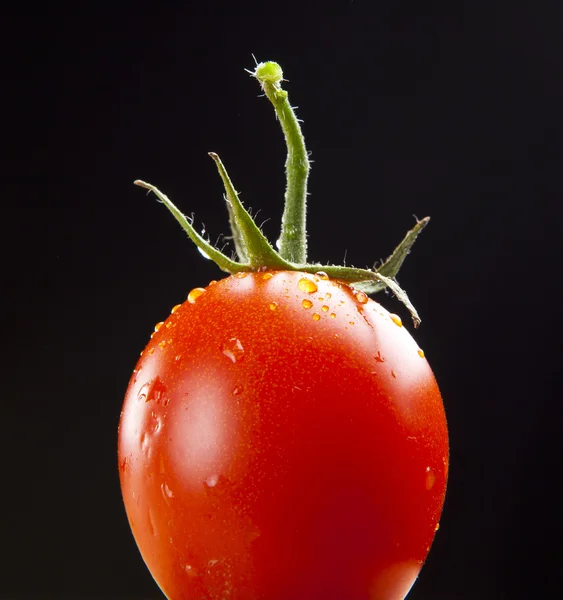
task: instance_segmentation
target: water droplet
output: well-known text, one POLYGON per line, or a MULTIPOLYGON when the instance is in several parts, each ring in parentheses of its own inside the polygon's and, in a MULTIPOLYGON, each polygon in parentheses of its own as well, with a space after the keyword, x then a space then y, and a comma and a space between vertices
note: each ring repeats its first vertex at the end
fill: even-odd
POLYGON ((436 481, 436 476, 434 472, 431 468, 432 467, 426 467, 426 475, 425 484, 426 490, 430 491, 433 487, 436 481))
POLYGON ((398 315, 391 313, 389 315, 391 319, 397 326, 402 327, 402 322, 401 318, 398 315))
POLYGON ((243 391, 244 389, 242 385, 236 385, 232 392, 233 395, 240 395, 243 391))
POLYGON ((198 250, 203 257, 209 260, 210 258, 210 257, 204 250, 199 247, 197 247, 198 250))
POLYGON ((157 537, 157 533, 156 528, 154 524, 154 517, 151 511, 149 509, 148 514, 148 520, 149 526, 151 533, 154 537, 157 537))
POLYGON ((355 291, 355 296, 357 300, 360 304, 366 304, 368 301, 368 296, 362 291, 355 291))
POLYGON ((319 271, 314 274, 320 279, 323 280, 328 280, 329 278, 329 277, 326 273, 322 271, 319 271))
POLYGON ((313 306, 313 302, 311 300, 307 299, 303 299, 302 304, 303 308, 308 309, 312 307, 313 306))
POLYGON ((174 494, 173 492, 165 482, 161 484, 161 490, 164 498, 167 502, 167 504, 170 499, 174 498, 174 494))
POLYGON ((274 275, 270 272, 269 272, 262 274, 262 280, 265 281, 266 281, 272 278, 273 276, 274 275))
POLYGON ((223 354, 229 358, 234 364, 242 357, 244 353, 244 349, 240 341, 236 338, 231 338, 227 343, 223 344, 221 349, 223 354))
POLYGON ((166 328, 170 328, 172 326, 172 322, 170 321, 169 320, 166 324, 166 328))
POLYGON ((418 349, 418 355, 422 358, 426 357, 425 356, 425 354, 423 350, 422 349, 418 349))
POLYGON ((162 340, 164 341, 159 342, 159 346, 160 348, 164 348, 166 345, 166 341, 162 340))
POLYGON ((212 488, 216 486, 218 482, 219 478, 219 474, 214 474, 209 476, 208 476, 206 480, 203 482, 208 486, 206 487, 212 488))
POLYGON ((239 272, 234 275, 234 276, 239 279, 243 279, 243 278, 247 277, 248 273, 246 272, 239 272))
POLYGON ((216 284, 217 282, 217 280, 211 280, 208 285, 211 286, 216 284))
POLYGON ((315 312, 312 316, 313 320, 315 321, 319 321, 320 319, 320 314, 316 313, 315 312))
POLYGON ((374 358, 376 362, 380 362, 381 363, 385 362, 385 360, 381 355, 380 351, 378 351, 377 355, 374 355, 374 358))
POLYGON ((148 354, 151 355, 154 353, 154 348, 150 348, 148 351, 148 354))
POLYGON ((148 400, 148 393, 150 385, 148 382, 144 384, 143 384, 140 389, 137 396, 138 400, 141 401, 147 402, 148 400))
POLYGON ((351 325, 355 325, 355 321, 349 321, 350 326, 351 325))
POLYGON ((332 294, 328 292, 326 294, 326 299, 329 300, 332 296, 332 294))
POLYGON ((208 561, 208 566, 211 567, 215 566, 219 561, 216 559, 212 559, 208 561))
POLYGON ((154 330, 156 332, 158 332, 161 328, 163 326, 164 322, 159 322, 155 325, 154 330))
POLYGON ((301 278, 298 283, 298 288, 302 291, 308 293, 312 293, 317 291, 318 290, 318 286, 311 280, 307 278, 301 278))
POLYGON ((330 318, 334 319, 335 317, 336 319, 336 315, 335 313, 331 313, 330 316, 330 318))
POLYGON ((277 309, 278 307, 278 303, 274 301, 275 302, 270 303, 269 308, 273 311, 277 309))
POLYGON ((181 306, 181 304, 178 304, 174 306, 173 307, 171 310, 171 314, 174 314, 181 306))
POLYGON ((119 461, 119 469, 123 472, 125 471, 127 467, 128 459, 126 456, 119 461))
POLYGON ((198 287, 200 288, 195 288, 190 291, 188 295, 187 299, 189 303, 194 304, 199 297, 207 291, 203 288, 198 287))
POLYGON ((188 576, 193 577, 197 577, 197 571, 192 565, 186 564, 184 567, 184 569, 188 576))
POLYGON ((147 452, 149 448, 149 444, 150 440, 149 437, 146 432, 143 432, 140 437, 140 446, 143 453, 147 452))
POLYGON ((175 356, 175 361, 178 362, 181 360, 182 356, 183 355, 179 354, 175 356))
POLYGON ((440 525, 438 522, 435 527, 435 531, 438 531, 440 527, 440 525))
POLYGON ((327 312, 329 309, 330 308, 326 305, 323 305, 321 308, 321 309, 323 312, 327 312))
POLYGON ((392 377, 396 379, 396 375, 393 369, 391 372, 392 377))

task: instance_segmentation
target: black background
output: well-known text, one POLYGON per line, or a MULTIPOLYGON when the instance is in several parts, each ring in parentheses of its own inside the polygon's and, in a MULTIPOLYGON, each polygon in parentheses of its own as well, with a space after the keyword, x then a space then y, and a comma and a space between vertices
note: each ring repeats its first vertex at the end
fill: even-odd
MULTIPOLYGON (((283 197, 285 148, 270 106, 244 68, 253 68, 253 57, 281 62, 314 159, 310 185, 309 236, 311 260, 366 266, 387 255, 419 216, 433 216, 399 276, 424 320, 415 335, 432 364, 444 396, 451 433, 451 477, 442 525, 423 572, 409 599, 555 598, 561 591, 561 376, 561 216, 563 148, 563 9, 560 2, 425 2, 342 1, 291 5, 207 2, 164 5, 157 11, 142 3, 105 10, 87 3, 71 12, 52 4, 41 13, 4 14, 1 20, 2 108, 1 124, 2 286, 1 519, 0 598, 65 598, 152 599, 161 597, 137 551, 122 507, 116 467, 116 432, 122 399, 131 371, 155 324, 192 289, 218 276, 218 269, 200 256, 165 209, 131 182, 139 177, 158 186, 215 239, 228 230, 221 185, 208 151, 220 153, 246 205, 257 211, 270 240, 277 236, 283 197)), ((384 295, 380 301, 409 321, 398 301, 384 295)))

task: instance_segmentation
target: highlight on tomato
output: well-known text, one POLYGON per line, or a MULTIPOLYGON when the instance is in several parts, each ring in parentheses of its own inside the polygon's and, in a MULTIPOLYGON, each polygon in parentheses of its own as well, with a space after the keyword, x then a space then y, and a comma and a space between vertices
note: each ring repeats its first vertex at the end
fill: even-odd
POLYGON ((281 85, 284 76, 278 64, 260 62, 252 73, 273 105, 288 146, 285 206, 277 250, 269 243, 242 204, 218 155, 211 153, 224 184, 236 261, 210 244, 168 198, 155 187, 139 180, 135 183, 153 192, 169 209, 201 251, 229 275, 192 290, 155 329, 134 370, 125 397, 118 435, 119 474, 125 509, 141 555, 164 595, 171 600, 401 600, 408 594, 426 558, 439 524, 446 490, 449 454, 447 423, 439 389, 426 357, 400 319, 368 296, 388 288, 410 311, 415 327, 421 322, 418 313, 394 277, 428 218, 419 221, 380 268, 367 269, 307 263, 305 208, 309 161, 300 125, 281 85))

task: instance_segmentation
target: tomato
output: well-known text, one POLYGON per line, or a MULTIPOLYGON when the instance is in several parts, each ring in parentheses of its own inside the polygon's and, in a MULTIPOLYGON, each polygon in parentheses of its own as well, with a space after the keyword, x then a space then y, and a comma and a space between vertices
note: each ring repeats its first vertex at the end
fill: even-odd
POLYGON ((138 362, 128 388, 120 423, 118 449, 121 484, 127 515, 143 559, 167 598, 174 600, 396 600, 404 598, 419 573, 437 529, 445 495, 449 455, 446 419, 438 386, 426 358, 401 321, 363 293, 324 276, 283 270, 237 274, 193 291, 156 330, 138 362))

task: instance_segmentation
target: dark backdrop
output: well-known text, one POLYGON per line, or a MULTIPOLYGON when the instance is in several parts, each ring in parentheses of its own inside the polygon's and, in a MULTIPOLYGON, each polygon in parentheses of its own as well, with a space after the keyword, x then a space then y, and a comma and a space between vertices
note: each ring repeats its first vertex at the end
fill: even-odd
MULTIPOLYGON (((165 209, 131 182, 139 177, 159 186, 214 239, 227 230, 221 185, 207 151, 220 153, 246 204, 258 210, 269 238, 275 239, 282 206, 284 144, 271 108, 243 67, 253 68, 253 56, 283 64, 293 105, 298 105, 313 159, 309 220, 311 259, 365 266, 387 255, 418 216, 433 216, 400 277, 424 320, 415 336, 428 355, 443 391, 451 433, 451 479, 441 528, 411 600, 442 599, 555 598, 561 591, 561 357, 561 212, 563 148, 563 9, 560 1, 425 2, 342 1, 291 5, 211 2, 168 4, 157 11, 142 3, 106 11, 86 3, 69 12, 51 4, 40 13, 2 15, 2 102, 1 131, 2 277, 1 529, 0 598, 57 598, 156 599, 160 596, 135 547, 121 501, 116 465, 116 431, 123 395, 132 369, 155 324, 192 289, 218 276, 218 270, 200 256, 165 209)), ((409 320, 397 300, 383 296, 382 303, 409 320)))

